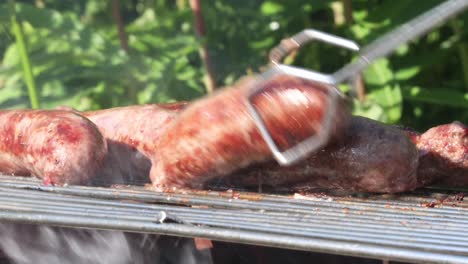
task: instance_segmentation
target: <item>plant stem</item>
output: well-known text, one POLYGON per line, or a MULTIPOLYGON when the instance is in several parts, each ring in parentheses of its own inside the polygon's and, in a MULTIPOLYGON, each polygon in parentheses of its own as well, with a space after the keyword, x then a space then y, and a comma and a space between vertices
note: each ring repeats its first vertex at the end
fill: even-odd
POLYGON ((354 23, 354 22, 352 14, 352 7, 351 0, 342 0, 343 8, 344 12, 345 24, 346 24, 350 25, 354 23))
MULTIPOLYGON (((202 45, 199 51, 200 56, 204 64, 206 71, 205 81, 206 89, 208 94, 212 93, 216 87, 216 83, 214 71, 212 67, 208 51, 208 48, 206 44, 202 44, 202 45)), ((194 17, 195 31, 197 38, 201 39, 205 36, 204 23, 200 5, 200 0, 191 0, 189 1, 194 17)))
MULTIPOLYGON (((352 81, 352 84, 355 88, 356 95, 358 99, 361 103, 365 101, 366 99, 366 89, 362 74, 358 74, 352 81)), ((353 13, 351 0, 341 0, 342 8, 342 14, 339 15, 343 17, 344 17, 344 24, 348 26, 351 26, 354 22, 352 14, 353 13)))
POLYGON ((466 90, 468 90, 468 53, 467 46, 465 42, 461 40, 462 34, 459 21, 455 20, 450 20, 450 24, 454 33, 458 39, 458 46, 457 44, 458 51, 462 66, 463 75, 465 87, 466 90))
POLYGON ((127 53, 129 52, 128 39, 128 37, 126 33, 124 28, 124 24, 122 20, 120 8, 120 1, 118 0, 112 0, 112 15, 118 31, 118 34, 121 48, 127 53))
MULTIPOLYGON (((125 30, 124 22, 122 18, 120 4, 120 0, 111 0, 112 12, 112 16, 115 24, 117 28, 120 46, 125 53, 130 57, 130 51, 128 43, 128 36, 125 30)), ((131 104, 136 103, 137 99, 137 91, 135 87, 135 82, 132 76, 130 76, 126 91, 128 96, 128 98, 131 104)))
POLYGON ((39 108, 39 100, 37 95, 37 91, 35 81, 29 56, 27 50, 21 23, 17 20, 14 1, 10 1, 11 7, 11 20, 13 33, 16 39, 16 44, 19 51, 23 69, 23 72, 28 91, 31 107, 35 109, 39 108))

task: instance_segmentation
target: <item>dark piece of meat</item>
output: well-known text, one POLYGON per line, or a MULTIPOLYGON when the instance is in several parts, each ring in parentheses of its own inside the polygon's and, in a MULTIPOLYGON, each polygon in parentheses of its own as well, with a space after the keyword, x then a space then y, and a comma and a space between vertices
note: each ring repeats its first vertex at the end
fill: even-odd
POLYGON ((136 184, 140 185, 149 182, 149 172, 151 167, 151 163, 150 159, 156 156, 156 145, 161 135, 166 132, 169 125, 179 111, 185 107, 185 102, 178 103, 154 105, 144 105, 120 107, 103 110, 81 113, 95 123, 107 141, 108 149, 108 154, 102 167, 99 172, 102 177, 96 178, 93 183, 97 185, 122 184, 136 184))
POLYGON ((0 112, 0 125, 2 133, 0 137, 0 169, 2 173, 26 176, 32 175, 42 178, 46 184, 63 184, 82 183, 95 175, 107 152, 106 142, 94 124, 84 117, 68 111, 50 110, 5 110, 0 112))
MULTIPOLYGON (((157 153, 152 159, 153 166, 150 173, 151 180, 156 189, 164 189, 168 187, 200 187, 206 181, 215 177, 220 177, 240 168, 256 163, 272 159, 272 156, 247 110, 244 94, 246 89, 252 80, 246 79, 229 89, 225 89, 210 97, 194 102, 178 115, 176 119, 169 126, 157 145, 157 153)), ((331 88, 320 86, 315 83, 287 76, 280 76, 267 83, 268 89, 256 98, 255 103, 273 136, 281 148, 285 148, 313 134, 320 129, 321 121, 326 110, 326 99, 331 88)), ((347 123, 349 114, 347 108, 341 100, 333 117, 334 128, 332 134, 336 135, 343 131, 347 123)))
POLYGON ((416 173, 418 165, 418 152, 415 146, 407 136, 398 128, 384 125, 378 122, 362 117, 353 117, 342 139, 331 144, 322 150, 312 155, 302 162, 290 167, 280 167, 274 162, 253 166, 229 176, 224 179, 227 184, 239 187, 256 187, 262 185, 278 190, 298 191, 315 190, 335 190, 349 192, 360 192, 393 193, 414 190, 418 185, 416 173))
POLYGON ((407 130, 407 133, 416 145, 419 151, 419 159, 420 163, 418 169, 418 180, 422 187, 434 183, 446 185, 454 187, 460 186, 468 186, 468 127, 459 122, 452 123, 438 126, 430 129, 422 134, 407 130))

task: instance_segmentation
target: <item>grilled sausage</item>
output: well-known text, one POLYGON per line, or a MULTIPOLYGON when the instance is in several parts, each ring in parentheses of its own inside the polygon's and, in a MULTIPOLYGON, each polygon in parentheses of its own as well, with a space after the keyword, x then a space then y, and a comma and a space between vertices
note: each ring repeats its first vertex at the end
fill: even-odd
POLYGON ((422 134, 412 131, 406 131, 419 150, 419 157, 418 180, 421 186, 425 186, 429 184, 436 183, 455 187, 458 186, 468 186, 468 127, 459 122, 451 122, 453 123, 437 126, 428 130, 422 134))
MULTIPOLYGON (((191 104, 174 119, 167 129, 167 133, 162 133, 156 148, 157 154, 151 158, 153 164, 150 174, 151 179, 156 189, 163 189, 167 187, 199 187, 206 181, 212 178, 226 175, 240 168, 256 163, 272 159, 271 154, 247 110, 244 94, 252 79, 245 79, 231 88, 222 90, 213 96, 202 99, 191 104)), ((267 89, 253 101, 280 148, 284 149, 308 137, 321 129, 321 122, 327 110, 327 95, 330 91, 328 87, 321 86, 316 83, 287 76, 279 76, 265 84, 267 89)), ((348 120, 349 112, 341 100, 336 111, 332 116, 332 135, 338 135, 343 132, 348 120)))
POLYGON ((97 125, 100 131, 107 140, 108 150, 108 154, 99 172, 101 176, 92 182, 97 185, 122 184, 134 184, 139 185, 150 182, 148 177, 151 165, 150 159, 158 154, 156 145, 161 135, 167 131, 170 122, 172 122, 177 113, 185 107, 186 102, 177 102, 179 103, 152 105, 140 105, 114 108, 89 112, 80 113, 97 125))
POLYGON ((107 152, 106 142, 94 124, 87 119, 77 114, 68 111, 52 110, 5 110, 0 112, 0 123, 2 134, 0 138, 0 171, 7 174, 20 175, 33 175, 43 179, 45 184, 67 184, 82 183, 95 175, 107 152))
POLYGON ((236 187, 256 187, 260 185, 278 190, 297 191, 311 190, 315 191, 330 190, 350 192, 360 192, 393 193, 412 190, 419 186, 417 180, 418 152, 415 146, 407 136, 402 131, 395 127, 386 125, 363 117, 353 117, 343 137, 296 165, 289 167, 281 167, 272 162, 253 166, 235 173, 225 178, 225 184, 232 185, 236 187))

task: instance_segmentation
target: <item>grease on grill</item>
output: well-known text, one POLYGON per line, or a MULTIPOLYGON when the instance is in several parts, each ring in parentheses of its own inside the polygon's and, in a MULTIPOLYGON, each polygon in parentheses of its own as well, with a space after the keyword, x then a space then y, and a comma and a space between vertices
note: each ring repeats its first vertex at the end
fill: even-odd
POLYGON ((451 195, 446 197, 442 199, 438 199, 431 201, 425 201, 420 204, 423 207, 432 208, 446 206, 456 206, 465 205, 462 203, 466 194, 464 193, 459 193, 457 194, 451 195))

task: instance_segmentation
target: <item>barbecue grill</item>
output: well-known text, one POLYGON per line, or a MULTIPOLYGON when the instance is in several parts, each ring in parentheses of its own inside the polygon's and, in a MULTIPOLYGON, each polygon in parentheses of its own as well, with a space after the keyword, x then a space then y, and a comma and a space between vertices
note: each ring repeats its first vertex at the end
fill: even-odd
POLYGON ((213 240, 335 254, 422 263, 468 263, 468 236, 464 235, 468 224, 468 204, 458 190, 448 190, 433 187, 402 195, 346 196, 333 196, 322 194, 296 195, 275 195, 230 191, 183 191, 168 193, 159 193, 140 187, 119 186, 111 188, 75 186, 58 187, 41 185, 38 179, 7 176, 0 176, 0 221, 82 228, 87 228, 161 234, 174 236, 207 238, 213 240))

